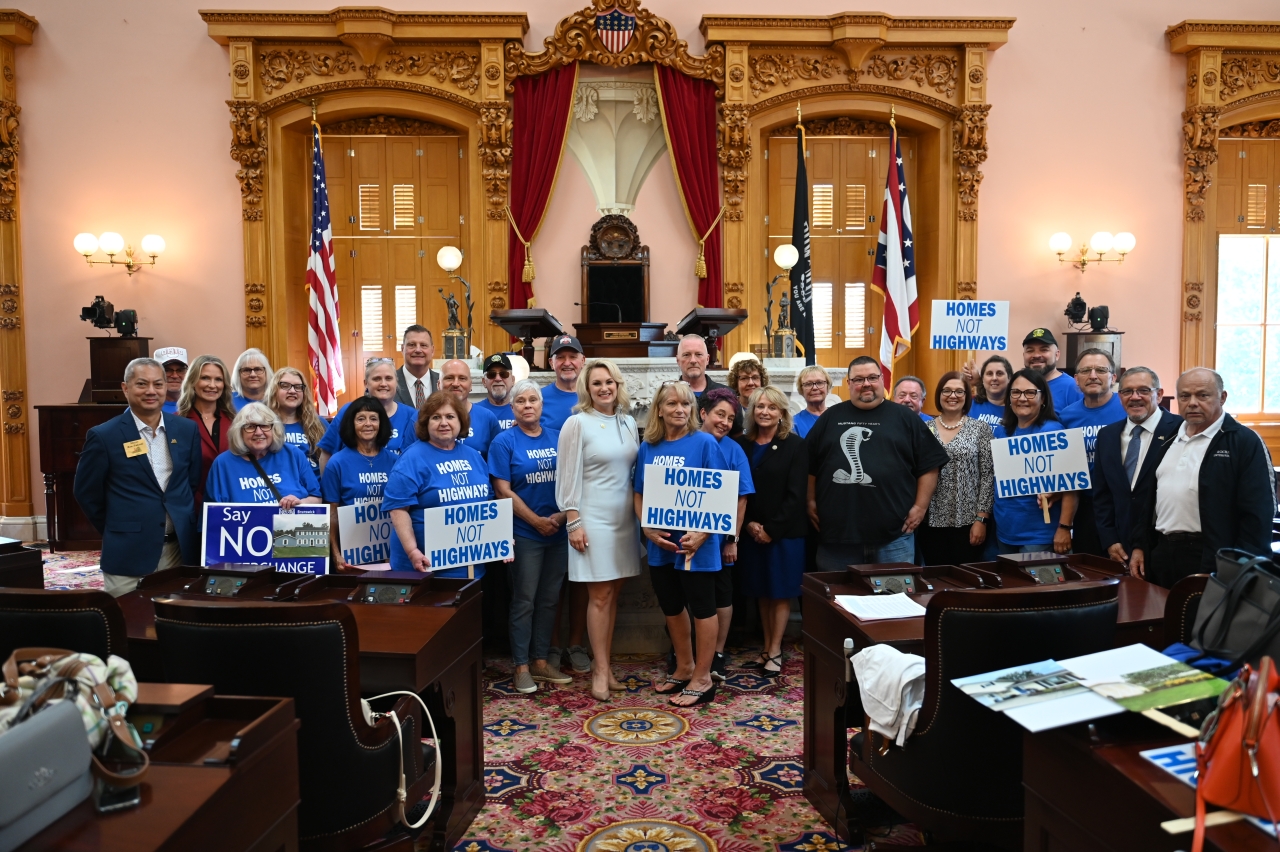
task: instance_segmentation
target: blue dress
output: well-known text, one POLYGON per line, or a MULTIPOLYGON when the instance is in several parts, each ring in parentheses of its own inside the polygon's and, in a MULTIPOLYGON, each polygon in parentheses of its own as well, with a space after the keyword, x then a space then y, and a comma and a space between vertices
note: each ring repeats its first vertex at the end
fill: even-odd
MULTIPOLYGON (((741 594, 746 597, 781 599, 799 596, 806 558, 804 537, 798 537, 775 540, 767 544, 759 544, 748 534, 742 534, 739 542, 738 557, 740 588, 741 594)), ((771 445, 753 443, 750 462, 753 467, 757 466, 771 445)))

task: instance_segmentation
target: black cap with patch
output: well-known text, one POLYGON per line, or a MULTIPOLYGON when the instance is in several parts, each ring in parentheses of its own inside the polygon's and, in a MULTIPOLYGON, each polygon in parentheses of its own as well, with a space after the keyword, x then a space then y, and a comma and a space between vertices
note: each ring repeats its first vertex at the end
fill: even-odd
POLYGON ((1050 330, 1046 328, 1036 328, 1027 334, 1023 341, 1024 346, 1034 343, 1040 343, 1057 346, 1058 342, 1050 330))
POLYGON ((482 368, 486 372, 495 367, 502 367, 510 371, 512 368, 512 364, 507 354, 503 353, 497 353, 487 357, 482 368))

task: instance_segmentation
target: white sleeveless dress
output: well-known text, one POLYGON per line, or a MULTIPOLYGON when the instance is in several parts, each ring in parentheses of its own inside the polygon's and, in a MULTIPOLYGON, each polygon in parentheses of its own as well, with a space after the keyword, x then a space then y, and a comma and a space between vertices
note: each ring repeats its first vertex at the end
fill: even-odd
POLYGON ((638 523, 634 511, 633 469, 638 452, 639 437, 634 419, 628 415, 605 416, 593 410, 574 414, 566 421, 559 436, 556 496, 560 511, 578 510, 589 545, 583 554, 569 546, 568 579, 575 582, 600 582, 637 576, 641 571, 638 523))

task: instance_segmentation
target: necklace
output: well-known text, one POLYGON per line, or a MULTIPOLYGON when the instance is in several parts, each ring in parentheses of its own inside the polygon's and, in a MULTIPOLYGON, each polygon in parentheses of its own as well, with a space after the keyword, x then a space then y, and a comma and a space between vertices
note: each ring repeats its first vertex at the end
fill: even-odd
POLYGON ((963 416, 954 424, 948 424, 940 417, 936 418, 936 422, 946 430, 953 431, 959 428, 962 424, 964 418, 963 416))

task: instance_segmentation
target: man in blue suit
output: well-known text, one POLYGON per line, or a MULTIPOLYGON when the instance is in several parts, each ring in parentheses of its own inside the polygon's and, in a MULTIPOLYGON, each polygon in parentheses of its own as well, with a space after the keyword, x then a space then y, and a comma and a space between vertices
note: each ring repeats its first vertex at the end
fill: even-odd
POLYGON ((130 408, 119 416, 88 431, 77 468, 74 493, 84 513, 103 536, 101 563, 106 591, 116 597, 133 591, 142 576, 181 564, 197 564, 199 531, 194 499, 201 471, 201 448, 196 426, 191 420, 162 412, 167 392, 164 366, 150 357, 129 362, 121 385, 130 408))
POLYGON ((1159 408, 1162 391, 1158 377, 1149 367, 1134 367, 1125 371, 1119 385, 1119 396, 1126 413, 1126 419, 1105 426, 1098 433, 1095 445, 1093 499, 1098 538, 1102 548, 1114 560, 1127 564, 1133 545, 1133 497, 1140 485, 1150 481, 1163 454, 1161 450, 1177 433, 1184 418, 1159 408))

